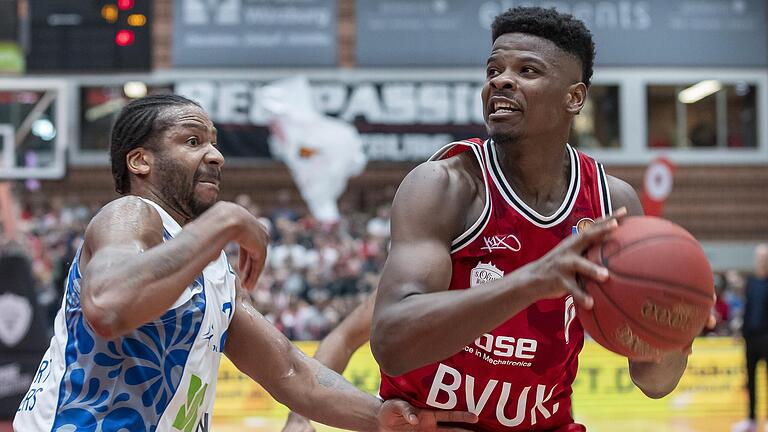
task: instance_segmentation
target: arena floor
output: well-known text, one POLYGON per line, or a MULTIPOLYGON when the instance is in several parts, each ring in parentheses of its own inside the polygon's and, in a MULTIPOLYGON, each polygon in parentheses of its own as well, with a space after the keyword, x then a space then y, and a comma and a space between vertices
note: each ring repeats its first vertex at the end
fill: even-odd
MULTIPOLYGON (((683 419, 672 419, 667 421, 632 419, 627 420, 593 421, 587 425, 590 432, 724 432, 730 432, 732 424, 740 420, 735 418, 715 417, 716 418, 683 419)), ((261 418, 249 418, 241 421, 214 421, 214 432, 280 432, 284 422, 280 420, 261 418)), ((317 432, 324 432, 337 431, 338 429, 327 427, 323 425, 317 425, 317 432)))

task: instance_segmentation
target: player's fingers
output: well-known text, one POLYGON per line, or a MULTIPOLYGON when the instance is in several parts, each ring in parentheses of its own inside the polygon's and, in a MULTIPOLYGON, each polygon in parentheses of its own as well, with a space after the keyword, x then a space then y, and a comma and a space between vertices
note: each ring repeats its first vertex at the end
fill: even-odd
POLYGON ((248 253, 247 252, 244 248, 240 247, 238 256, 239 255, 238 259, 239 263, 238 268, 239 271, 242 275, 244 272, 244 268, 248 257, 248 253))
POLYGON ((252 271, 255 279, 258 279, 265 266, 266 260, 266 250, 264 253, 260 253, 256 256, 252 255, 251 256, 253 260, 252 271))
POLYGON ((592 245, 600 241, 618 227, 618 222, 616 218, 611 218, 603 222, 594 224, 578 235, 574 239, 571 248, 579 253, 582 252, 592 245))
POLYGON ((710 314, 707 321, 706 326, 707 329, 712 330, 716 327, 717 323, 717 320, 714 314, 710 314))
POLYGON ((412 425, 417 425, 420 421, 418 414, 418 410, 408 403, 404 401, 400 400, 395 400, 390 402, 393 406, 395 412, 399 413, 405 421, 412 425))
POLYGON ((567 276, 563 276, 559 279, 561 284, 565 290, 573 296, 575 302, 581 306, 586 309, 591 309, 594 304, 594 299, 586 292, 579 287, 575 279, 567 276))
POLYGON ((610 214, 602 218, 597 219, 595 223, 601 223, 606 222, 612 219, 616 220, 620 223, 628 216, 628 212, 626 207, 621 207, 610 214))
POLYGON ((687 356, 690 356, 692 353, 692 343, 688 345, 683 349, 683 354, 687 356))
POLYGON ((568 270, 582 277, 585 277, 600 282, 606 281, 609 277, 609 273, 608 269, 581 256, 573 255, 567 262, 568 270))
POLYGON ((258 268, 260 265, 258 261, 253 257, 251 255, 251 265, 250 263, 248 278, 249 276, 249 282, 248 289, 253 289, 255 286, 259 276, 260 272, 258 268))
POLYGON ((244 250, 240 251, 244 256, 244 260, 240 269, 240 277, 243 285, 246 289, 250 289, 249 281, 251 272, 252 261, 250 256, 248 252, 244 250))
POLYGON ((470 412, 464 411, 435 411, 434 414, 435 420, 439 422, 464 423, 476 423, 478 419, 477 415, 470 412))

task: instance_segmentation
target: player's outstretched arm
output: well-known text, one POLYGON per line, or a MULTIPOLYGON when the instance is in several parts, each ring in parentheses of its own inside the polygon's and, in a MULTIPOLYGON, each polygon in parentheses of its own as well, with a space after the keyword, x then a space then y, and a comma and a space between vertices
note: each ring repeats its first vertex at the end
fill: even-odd
POLYGON ((238 287, 238 298, 235 313, 229 327, 225 353, 240 370, 262 385, 274 398, 302 415, 331 426, 358 431, 439 431, 438 422, 476 422, 476 416, 467 412, 449 411, 434 411, 417 409, 404 402, 395 400, 383 403, 374 397, 356 388, 337 373, 329 369, 314 359, 307 357, 255 310, 243 289, 238 287))
POLYGON ((81 297, 82 309, 86 319, 98 334, 106 338, 118 337, 162 315, 179 297, 183 291, 221 251, 228 241, 237 241, 250 252, 249 266, 252 272, 260 272, 268 240, 267 232, 241 207, 233 203, 219 202, 188 225, 172 240, 163 243, 163 225, 159 213, 150 205, 134 196, 126 196, 110 203, 97 214, 88 226, 80 259, 80 270, 82 274, 81 297))
POLYGON ((452 240, 466 229, 466 212, 475 196, 481 193, 473 188, 472 181, 446 164, 449 160, 422 164, 406 177, 396 195, 392 210, 392 245, 379 286, 371 337, 371 348, 382 369, 388 374, 395 376, 451 356, 473 341, 478 336, 495 328, 536 301, 546 298, 557 298, 570 293, 587 308, 589 300, 576 283, 575 275, 603 280, 608 271, 580 256, 590 245, 601 240, 615 225, 608 223, 596 224, 583 235, 566 240, 544 257, 500 279, 489 282, 481 289, 448 290, 452 273, 450 250, 452 240))
MULTIPOLYGON (((376 291, 376 289, 337 326, 323 340, 319 345, 314 355, 314 359, 341 375, 348 364, 353 353, 369 339, 376 291)), ((309 420, 297 413, 291 411, 282 432, 310 432, 315 430, 309 420)))
MULTIPOLYGON (((656 361, 640 361, 629 359, 628 364, 629 370, 633 383, 647 396, 653 398, 660 398, 665 396, 675 389, 687 365, 687 353, 679 352, 671 352, 656 361)), ((634 216, 644 215, 642 206, 635 191, 629 184, 615 177, 608 176, 608 184, 611 195, 613 210, 623 207, 627 208, 628 214, 634 216)))

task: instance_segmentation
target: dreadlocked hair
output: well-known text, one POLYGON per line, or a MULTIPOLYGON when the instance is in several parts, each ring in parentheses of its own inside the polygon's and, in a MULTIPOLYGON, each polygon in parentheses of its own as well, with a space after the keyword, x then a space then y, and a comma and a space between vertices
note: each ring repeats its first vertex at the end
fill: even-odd
POLYGON ((126 157, 131 150, 148 144, 149 138, 169 126, 169 122, 162 122, 158 119, 163 110, 173 106, 181 106, 192 105, 200 107, 198 103, 178 95, 164 94, 162 95, 152 95, 134 100, 127 104, 121 111, 112 129, 110 143, 110 151, 111 167, 116 191, 121 194, 130 193, 130 177, 128 173, 126 157))
POLYGON ((524 33, 549 40, 562 50, 574 56, 580 61, 582 68, 582 80, 586 86, 590 87, 595 53, 595 48, 591 33, 581 21, 568 14, 558 12, 554 9, 546 9, 538 7, 517 7, 508 10, 497 16, 494 20, 491 27, 492 33, 492 42, 505 33, 524 33))

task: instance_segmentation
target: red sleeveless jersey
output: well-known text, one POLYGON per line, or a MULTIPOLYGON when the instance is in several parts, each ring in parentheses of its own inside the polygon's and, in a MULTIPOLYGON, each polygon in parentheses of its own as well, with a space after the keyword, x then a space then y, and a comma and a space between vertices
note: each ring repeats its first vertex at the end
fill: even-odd
MULTIPOLYGON (((584 336, 583 328, 576 317, 573 297, 538 301, 490 332, 482 335, 455 355, 396 377, 382 375, 380 394, 384 399, 400 398, 420 407, 471 411, 479 415, 479 422, 470 428, 485 431, 553 431, 573 423, 570 398, 584 336)), ((453 241, 451 249, 452 265, 451 289, 483 289, 483 283, 500 278, 543 256, 561 241, 591 221, 610 213, 611 204, 603 167, 592 159, 568 146, 567 151, 571 161, 570 181, 566 197, 555 213, 549 216, 540 215, 518 198, 503 176, 493 142, 474 139, 450 144, 433 156, 432 160, 448 158, 467 151, 475 156, 483 169, 485 185, 485 206, 480 217, 471 228, 453 241)))

